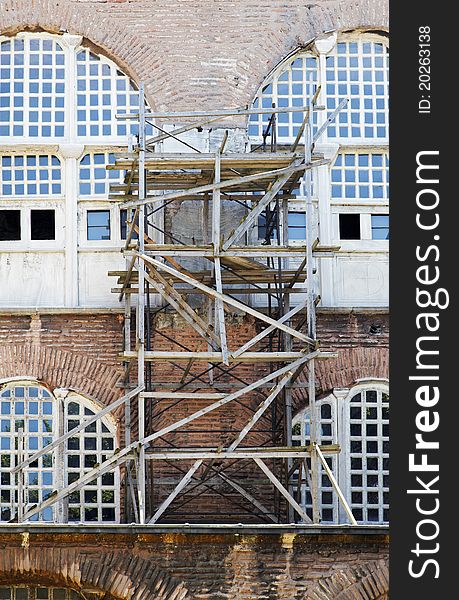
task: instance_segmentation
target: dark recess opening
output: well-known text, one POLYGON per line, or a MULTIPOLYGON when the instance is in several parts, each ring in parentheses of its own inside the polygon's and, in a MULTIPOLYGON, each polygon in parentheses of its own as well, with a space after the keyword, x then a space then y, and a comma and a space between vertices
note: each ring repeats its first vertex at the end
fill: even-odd
POLYGON ((4 241, 21 240, 20 210, 0 210, 0 241, 4 241))
POLYGON ((31 210, 31 240, 55 240, 55 210, 31 210))
POLYGON ((357 240, 361 239, 360 224, 360 214, 354 214, 340 214, 339 217, 340 239, 345 240, 357 240))

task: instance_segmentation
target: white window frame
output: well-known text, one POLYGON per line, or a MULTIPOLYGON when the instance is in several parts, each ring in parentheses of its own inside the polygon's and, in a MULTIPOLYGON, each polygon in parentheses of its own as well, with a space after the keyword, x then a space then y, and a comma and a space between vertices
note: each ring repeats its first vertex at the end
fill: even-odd
MULTIPOLYGON (((334 438, 334 443, 340 445, 340 453, 333 457, 335 463, 332 470, 344 495, 350 506, 352 506, 351 497, 352 485, 351 485, 349 416, 349 408, 351 399, 360 392, 373 391, 389 394, 388 379, 370 378, 360 379, 352 388, 336 388, 328 395, 316 401, 317 410, 320 417, 321 405, 329 403, 332 407, 332 434, 334 438)), ((350 521, 342 506, 338 501, 337 495, 333 491, 333 507, 337 523, 346 523, 350 521)), ((305 407, 293 417, 292 427, 303 421, 309 414, 309 407, 305 407)), ((305 503, 306 486, 302 486, 300 503, 306 510, 311 506, 305 503)), ((298 439, 303 446, 310 442, 304 434, 304 426, 301 425, 301 435, 298 439)), ((368 525, 378 525, 387 523, 371 521, 364 521, 368 525)), ((319 479, 319 497, 322 492, 322 485, 319 479)), ((327 492, 331 485, 327 487, 327 492)))
MULTIPOLYGON (((74 418, 84 418, 85 407, 94 413, 98 412, 104 407, 94 400, 74 391, 61 388, 52 390, 42 383, 32 377, 16 377, 14 378, 0 380, 0 394, 9 389, 25 386, 38 388, 46 391, 49 396, 49 400, 53 405, 53 411, 49 418, 53 423, 53 431, 51 437, 55 439, 67 432, 67 421, 71 419, 70 415, 65 419, 66 406, 75 401, 80 407, 80 417, 74 418)), ((94 454, 103 453, 102 449, 87 451, 82 447, 76 452, 67 449, 67 442, 52 450, 53 462, 52 472, 53 476, 52 489, 60 489, 66 485, 65 479, 69 469, 66 460, 69 455, 77 453, 83 461, 86 454, 94 454)), ((65 517, 68 506, 67 497, 52 507, 54 518, 52 522, 120 523, 120 470, 117 466, 113 471, 114 477, 114 485, 109 487, 114 489, 114 509, 115 519, 111 521, 68 521, 65 517)), ((110 432, 106 435, 113 439, 114 451, 119 445, 119 430, 115 418, 108 414, 100 421, 110 432)), ((101 477, 97 477, 95 485, 89 486, 91 490, 97 490, 97 494, 101 495, 103 487, 101 477)), ((15 420, 12 412, 7 415, 0 415, 0 419, 8 419, 15 420)), ((84 430, 77 434, 80 440, 84 438, 85 432, 84 430)), ((25 443, 25 456, 36 450, 28 451, 25 443)), ((84 486, 79 494, 84 494, 88 486, 84 486)), ((103 505, 98 503, 97 510, 102 511, 103 505)), ((30 471, 32 467, 28 467, 25 471, 25 476, 30 471)), ((110 456, 113 452, 107 449, 106 453, 110 456)), ((102 440, 103 434, 96 436, 102 440)), ((5 401, 0 395, 0 401, 5 401)), ((37 415, 37 420, 41 423, 40 419, 37 415)), ((27 437, 27 431, 23 435, 27 437)), ((80 510, 84 510, 83 504, 80 510)))
MULTIPOLYGON (((80 300, 84 295, 85 282, 82 278, 80 255, 107 251, 107 272, 111 263, 114 269, 119 268, 119 249, 125 243, 121 238, 119 209, 117 204, 109 201, 108 194, 79 195, 79 162, 87 153, 112 153, 126 150, 129 135, 117 135, 116 127, 119 122, 114 116, 117 111, 116 98, 116 86, 119 79, 126 81, 127 86, 135 84, 114 61, 101 54, 97 55, 97 65, 109 65, 111 84, 112 135, 106 136, 78 136, 77 97, 77 56, 80 51, 92 52, 84 43, 82 36, 65 33, 60 35, 43 32, 20 32, 13 37, 0 36, 0 43, 19 39, 25 42, 25 62, 28 61, 28 45, 31 40, 46 39, 55 41, 63 48, 65 64, 65 128, 63 137, 41 137, 15 136, 0 137, 1 155, 22 154, 55 154, 61 162, 61 194, 45 196, 38 194, 34 196, 0 196, 0 209, 21 209, 21 240, 0 242, 0 253, 25 253, 33 250, 44 269, 48 254, 65 255, 64 289, 61 295, 63 302, 62 306, 74 308, 88 305, 80 300), (56 241, 30 241, 30 212, 31 208, 54 208, 56 212, 56 241), (87 209, 111 211, 111 240, 87 240, 85 213, 87 209)), ((102 303, 98 300, 91 301, 91 306, 117 305, 117 299, 112 294, 102 303)), ((36 298, 30 298, 30 307, 36 307, 36 298)), ((107 288, 111 285, 107 275, 107 288)), ((98 107, 99 113, 104 107, 98 107)))
MULTIPOLYGON (((387 255, 389 244, 387 240, 373 240, 371 233, 371 214, 389 214, 389 199, 378 199, 338 201, 331 198, 331 172, 334 161, 338 153, 352 152, 373 153, 388 153, 388 138, 342 137, 329 137, 326 130, 316 145, 316 152, 324 154, 332 164, 312 170, 313 180, 318 183, 314 186, 313 197, 313 204, 317 203, 320 225, 320 240, 323 245, 339 246, 342 253, 365 252, 387 255), (339 234, 339 212, 357 212, 361 214, 361 240, 341 240, 339 234)), ((328 57, 335 54, 338 42, 377 42, 389 47, 387 36, 369 31, 347 33, 332 33, 321 36, 305 48, 294 52, 281 62, 265 79, 255 96, 254 103, 263 93, 263 89, 277 80, 282 73, 290 70, 290 66, 298 57, 309 56, 317 58, 317 85, 321 84, 322 88, 318 98, 318 105, 326 105, 326 62, 328 57)), ((325 122, 328 110, 317 111, 317 127, 325 122)), ((305 207, 304 196, 298 195, 296 199, 288 203, 305 207)), ((291 135, 289 138, 278 138, 278 145, 290 145, 294 139, 291 135)), ((253 148, 262 142, 261 136, 249 136, 253 148)), ((388 100, 384 95, 386 106, 388 100)), ((361 64, 358 72, 362 72, 361 64)))

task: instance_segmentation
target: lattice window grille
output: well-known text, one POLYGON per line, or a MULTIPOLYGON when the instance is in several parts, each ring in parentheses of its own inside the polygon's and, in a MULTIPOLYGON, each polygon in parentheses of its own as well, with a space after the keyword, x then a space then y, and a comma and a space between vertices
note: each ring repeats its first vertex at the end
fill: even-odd
POLYGON ((389 395, 381 390, 371 389, 356 392, 351 398, 347 407, 349 418, 347 426, 349 434, 349 446, 348 469, 351 495, 350 502, 356 521, 364 523, 380 523, 388 521, 389 499, 388 479, 389 475, 389 395))
POLYGON ((29 154, 27 155, 15 154, 3 155, 0 158, 0 196, 8 197, 13 196, 35 197, 38 196, 57 196, 62 194, 62 181, 61 162, 57 156, 48 154, 29 154))
POLYGON ((53 37, 33 37, 18 37, 0 42, 0 137, 25 137, 36 138, 63 137, 65 133, 65 56, 63 48, 53 37))
POLYGON ((387 202, 389 198, 389 158, 387 153, 375 152, 356 152, 347 151, 339 153, 331 169, 331 198, 336 201, 359 200, 369 200, 379 202, 387 202))

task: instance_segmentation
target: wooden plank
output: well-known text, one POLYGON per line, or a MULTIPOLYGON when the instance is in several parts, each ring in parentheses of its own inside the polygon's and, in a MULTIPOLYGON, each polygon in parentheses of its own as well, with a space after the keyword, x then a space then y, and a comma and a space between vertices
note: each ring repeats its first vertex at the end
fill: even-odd
POLYGON ((157 510, 153 516, 148 522, 148 524, 152 524, 156 523, 161 516, 167 509, 174 500, 188 484, 193 477, 197 470, 199 469, 203 462, 202 460, 197 460, 181 480, 172 493, 168 496, 157 510))
POLYGON ((217 183, 208 184, 180 191, 150 196, 144 199, 139 199, 126 202, 120 205, 123 208, 128 208, 155 202, 166 201, 186 197, 189 193, 196 194, 206 192, 212 192, 217 189, 224 189, 239 186, 246 183, 260 181, 266 179, 277 178, 278 176, 299 173, 309 169, 324 165, 329 164, 328 160, 319 161, 313 163, 287 167, 231 179, 217 183))
MULTIPOLYGON (((239 115, 272 114, 283 113, 304 112, 308 107, 305 106, 301 107, 259 108, 252 108, 242 107, 231 109, 224 109, 205 111, 160 112, 153 111, 145 114, 145 118, 156 118, 161 120, 187 118, 204 118, 218 116, 235 116, 239 115)), ((139 113, 122 114, 116 114, 116 118, 120 120, 137 120, 139 117, 139 113)))
POLYGON ((207 292, 210 296, 220 297, 225 303, 250 315, 289 334, 298 339, 315 346, 316 342, 309 337, 265 315, 224 294, 222 294, 203 284, 180 273, 167 265, 149 257, 143 254, 139 254, 145 261, 150 263, 160 270, 164 270, 169 273, 176 276, 185 282, 207 292))
MULTIPOLYGON (((145 361, 187 361, 191 360, 215 363, 223 362, 223 356, 222 352, 177 351, 145 351, 145 361)), ((229 363, 248 362, 284 362, 296 360, 304 356, 304 352, 246 352, 233 359, 232 355, 228 356, 229 363)), ((132 351, 130 352, 125 352, 119 355, 120 360, 137 360, 137 352, 132 351)))
MULTIPOLYGON (((230 355, 234 359, 246 352, 249 348, 255 345, 259 342, 265 337, 274 331, 275 327, 271 326, 261 332, 237 350, 230 355)), ((283 323, 289 320, 293 316, 302 310, 304 310, 306 306, 306 302, 302 302, 304 303, 299 304, 279 319, 279 322, 283 323)))
MULTIPOLYGON (((222 247, 223 251, 227 251, 233 244, 243 236, 256 221, 260 215, 285 185, 290 177, 288 173, 286 175, 280 176, 260 200, 257 204, 249 213, 235 230, 224 243, 222 247)), ((292 168, 303 163, 301 159, 295 159, 292 163, 292 168)))
POLYGON ((341 502, 350 520, 352 525, 357 526, 358 524, 354 517, 351 509, 339 486, 337 481, 332 472, 326 461, 324 456, 320 448, 317 443, 314 446, 314 450, 317 454, 320 461, 341 502))
POLYGON ((272 390, 266 399, 262 401, 257 410, 240 432, 233 442, 228 446, 227 452, 233 452, 248 434, 263 415, 267 409, 277 397, 282 390, 283 390, 290 380, 293 374, 291 371, 284 375, 283 377, 272 390))
POLYGON ((73 437, 78 433, 93 423, 102 418, 123 404, 128 399, 132 399, 145 389, 142 384, 126 394, 94 415, 82 421, 79 425, 63 435, 59 437, 42 449, 29 456, 28 458, 21 462, 10 471, 14 474, 27 467, 33 462, 37 460, 42 456, 49 453, 61 444, 71 437, 73 437))
POLYGON ((187 322, 209 343, 215 348, 219 348, 219 338, 210 328, 208 324, 196 313, 182 297, 179 292, 164 279, 156 269, 152 268, 151 275, 146 272, 145 277, 150 284, 184 319, 187 322))
POLYGON ((267 477, 271 482, 278 490, 281 494, 293 508, 301 517, 304 521, 308 523, 312 523, 310 518, 302 508, 290 494, 278 479, 261 459, 255 458, 254 460, 258 467, 264 472, 267 477))

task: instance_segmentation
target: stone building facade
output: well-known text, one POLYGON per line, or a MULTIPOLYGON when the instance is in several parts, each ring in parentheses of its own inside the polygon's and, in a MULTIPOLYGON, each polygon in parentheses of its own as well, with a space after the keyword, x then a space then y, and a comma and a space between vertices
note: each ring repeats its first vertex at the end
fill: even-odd
MULTIPOLYGON (((386 191, 373 195, 386 181, 382 165, 358 163, 362 155, 386 161, 388 132, 379 133, 381 110, 368 117, 363 100, 379 101, 379 48, 387 47, 388 3, 371 0, 302 2, 297 0, 228 1, 187 0, 0 0, 0 41, 3 47, 0 83, 22 80, 12 69, 30 69, 22 78, 32 77, 33 55, 51 55, 52 81, 59 83, 60 48, 67 68, 65 96, 87 113, 80 118, 61 112, 67 131, 60 137, 59 105, 52 99, 61 92, 38 90, 37 97, 50 96, 53 132, 47 136, 47 103, 38 100, 37 135, 32 131, 34 106, 14 104, 14 98, 33 94, 32 88, 5 92, 0 109, 0 151, 3 171, 0 187, 0 212, 21 210, 19 237, 0 239, 0 395, 5 407, 2 420, 19 419, 5 408, 13 396, 18 407, 24 392, 32 404, 36 393, 45 406, 48 393, 67 402, 62 419, 71 419, 76 404, 89 415, 121 398, 125 373, 121 359, 124 332, 124 308, 109 291, 116 284, 106 273, 124 268, 119 249, 123 242, 122 217, 108 200, 107 188, 98 194, 97 159, 126 146, 128 129, 113 131, 104 138, 103 124, 116 122, 97 107, 101 130, 91 133, 91 105, 78 105, 78 92, 89 97, 92 90, 78 87, 78 81, 91 81, 91 75, 78 76, 78 65, 96 62, 110 70, 112 83, 122 92, 125 82, 144 83, 148 104, 153 110, 166 112, 199 111, 248 106, 269 96, 269 85, 279 85, 297 55, 334 53, 338 43, 347 44, 346 59, 352 61, 352 43, 358 42, 359 61, 370 60, 368 85, 374 85, 367 98, 365 74, 359 82, 362 105, 348 114, 360 114, 359 126, 375 129, 369 134, 329 136, 318 148, 346 178, 346 156, 355 156, 357 178, 368 171, 372 188, 350 198, 333 196, 333 177, 319 172, 318 210, 322 241, 342 248, 332 257, 320 259, 315 282, 318 291, 317 328, 322 350, 336 352, 336 357, 317 364, 317 397, 337 415, 356 394, 375 393, 384 412, 388 378, 387 244, 373 218, 388 213, 386 191), (33 210, 55 210, 55 238, 44 245, 26 232, 33 224, 33 210), (24 167, 16 157, 57 157, 60 165, 59 187, 53 194, 53 158, 42 168, 52 187, 41 193, 39 166, 24 167), (89 238, 89 212, 108 213, 108 221, 93 227, 109 227, 108 239, 89 238), (340 215, 360 215, 360 237, 342 237, 340 215), (39 191, 19 190, 23 169, 33 177, 39 191), (1 131, 10 118, 11 130, 1 131)), ((15 501, 17 481, 9 476, 9 457, 15 455, 14 430, 5 429, 2 461, 0 547, 0 599, 70 598, 71 590, 86 597, 173 599, 383 599, 388 598, 388 548, 385 477, 388 467, 376 469, 378 500, 370 500, 373 484, 351 484, 352 461, 377 459, 360 448, 357 459, 349 450, 340 467, 340 482, 362 518, 354 529, 339 517, 336 498, 325 505, 333 512, 334 524, 310 527, 300 523, 266 525, 240 516, 233 499, 207 494, 196 496, 154 526, 128 525, 133 518, 126 506, 126 489, 117 479, 97 485, 98 507, 84 494, 71 507, 79 517, 68 519, 67 507, 39 517, 38 522, 16 523, 8 506, 15 501), (220 511, 224 518, 194 517, 201 512, 207 516, 220 511)), ((185 140, 202 151, 213 151, 227 129, 231 147, 244 152, 258 139, 246 117, 233 117, 188 134, 185 140)), ((246 421, 257 402, 256 398, 220 413, 182 436, 185 444, 207 444, 215 432, 246 421)), ((199 349, 198 336, 186 323, 158 312, 152 344, 155 349, 170 349, 171 339, 199 349)), ((160 223, 172 234, 192 244, 203 235, 188 206, 166 210, 160 223)), ((98 432, 106 442, 108 451, 123 444, 125 432, 124 413, 118 409, 98 432)), ((254 319, 235 316, 228 328, 228 339, 243 342, 258 333, 254 319)), ((295 422, 302 433, 308 409, 307 393, 301 387, 293 393, 295 422)), ((199 401, 187 399, 163 417, 161 425, 203 408, 199 401)), ((46 483, 51 468, 43 464, 30 488, 40 502, 44 486, 51 492, 59 482, 46 483)), ((103 460, 103 447, 90 452, 93 434, 81 435, 85 459, 103 460)), ((378 460, 385 461, 387 436, 378 420, 378 460)), ((154 475, 168 486, 179 481, 176 471, 164 469, 154 475)), ((260 483, 261 498, 266 505, 276 502, 270 486, 260 483)), ((167 492, 155 485, 149 501, 156 506, 167 492)), ((265 433, 262 422, 250 435, 262 445, 265 433)), ((241 380, 254 374, 242 364, 234 372, 241 380)), ((172 382, 184 374, 174 370, 161 373, 172 382)), ((46 86, 46 60, 36 59, 46 86)), ((118 107, 129 105, 131 96, 127 90, 118 107)), ((171 140, 162 151, 180 151, 171 140)), ((350 61, 343 68, 353 82, 350 61)), ((228 229, 236 217, 227 213, 228 229)), ((192 364, 191 377, 200 371, 192 364)))

